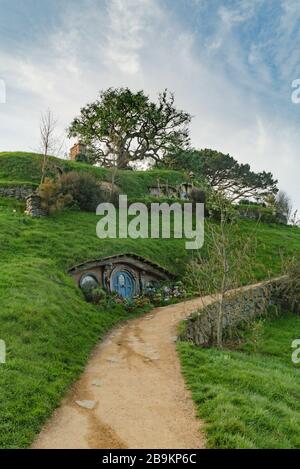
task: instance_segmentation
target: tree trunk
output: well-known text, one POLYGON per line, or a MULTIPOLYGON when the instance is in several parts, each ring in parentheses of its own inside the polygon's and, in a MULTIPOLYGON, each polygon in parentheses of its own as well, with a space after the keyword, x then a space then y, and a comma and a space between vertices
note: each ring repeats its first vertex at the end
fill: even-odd
POLYGON ((124 169, 127 167, 127 163, 128 163, 126 150, 122 147, 119 150, 117 158, 117 168, 120 169, 124 169))

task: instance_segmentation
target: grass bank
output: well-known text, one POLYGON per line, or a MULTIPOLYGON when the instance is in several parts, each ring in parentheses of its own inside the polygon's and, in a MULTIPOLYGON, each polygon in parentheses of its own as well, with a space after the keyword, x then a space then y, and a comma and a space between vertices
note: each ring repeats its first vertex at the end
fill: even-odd
POLYGON ((255 345, 251 333, 247 334, 243 343, 234 350, 202 349, 185 342, 179 343, 178 347, 183 373, 197 407, 198 416, 206 421, 205 427, 209 448, 300 448, 300 367, 291 362, 292 341, 300 337, 300 316, 286 315, 279 318, 265 320, 261 325, 262 329, 259 341, 255 345))
MULTIPOLYGON (((39 184, 41 178, 42 156, 36 153, 16 152, 0 152, 0 186, 14 185, 30 185, 35 186, 39 184)), ((149 192, 149 186, 157 186, 158 182, 176 186, 187 179, 182 172, 169 170, 132 171, 128 170, 118 170, 116 176, 116 184, 120 187, 121 193, 127 194, 130 197, 145 197, 149 192)), ((57 167, 64 171, 75 171, 91 173, 100 180, 107 181, 111 181, 112 178, 110 169, 101 168, 82 163, 50 157, 48 167, 49 167, 48 176, 54 176, 57 167)))
POLYGON ((68 268, 78 262, 120 252, 135 252, 179 273, 183 269, 186 256, 183 240, 98 240, 95 230, 97 219, 95 215, 76 211, 68 211, 43 219, 32 219, 23 215, 23 204, 14 200, 0 199, 0 339, 5 341, 7 348, 6 364, 0 364, 0 448, 25 448, 31 443, 43 424, 59 403, 68 388, 84 368, 92 348, 114 325, 135 315, 144 313, 142 308, 130 314, 120 305, 110 305, 100 308, 86 303, 81 292, 67 273, 68 268))

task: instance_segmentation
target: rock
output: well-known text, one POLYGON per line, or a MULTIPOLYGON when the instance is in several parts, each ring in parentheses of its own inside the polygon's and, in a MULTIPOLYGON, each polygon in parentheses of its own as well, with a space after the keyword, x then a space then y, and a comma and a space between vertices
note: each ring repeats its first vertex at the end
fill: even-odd
POLYGON ((97 379, 93 381, 92 384, 94 386, 100 386, 104 383, 103 382, 101 379, 97 379))
POLYGON ((112 363, 119 363, 119 359, 115 357, 110 357, 106 359, 108 361, 112 363))
POLYGON ((75 401, 77 405, 81 407, 86 409, 91 410, 95 407, 96 403, 95 401, 89 400, 84 400, 80 401, 79 400, 75 401))

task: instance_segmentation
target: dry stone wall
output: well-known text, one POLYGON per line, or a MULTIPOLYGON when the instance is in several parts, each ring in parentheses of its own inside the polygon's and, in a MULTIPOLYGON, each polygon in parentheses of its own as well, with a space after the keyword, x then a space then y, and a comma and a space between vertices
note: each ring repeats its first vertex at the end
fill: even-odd
MULTIPOLYGON (((299 304, 296 311, 294 306, 286 302, 283 304, 280 292, 283 279, 263 284, 231 295, 226 298, 223 303, 222 331, 224 335, 243 323, 250 322, 254 319, 268 314, 269 306, 275 305, 281 308, 300 313, 299 304)), ((219 313, 219 300, 193 314, 187 320, 185 329, 182 335, 182 339, 190 341, 199 346, 208 347, 216 344, 218 319, 219 313)))
POLYGON ((15 198, 20 200, 24 200, 33 192, 34 188, 29 186, 25 186, 19 185, 21 186, 0 186, 0 197, 10 197, 15 198))

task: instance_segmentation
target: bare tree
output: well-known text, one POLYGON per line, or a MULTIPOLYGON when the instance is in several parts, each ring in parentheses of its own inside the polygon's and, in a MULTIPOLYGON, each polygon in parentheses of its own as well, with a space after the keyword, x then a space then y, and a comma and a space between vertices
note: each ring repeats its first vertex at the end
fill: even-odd
POLYGON ((275 206, 278 219, 285 224, 289 224, 295 226, 300 226, 300 221, 298 211, 293 208, 293 202, 289 196, 286 192, 281 190, 277 195, 275 201, 275 206))
POLYGON ((292 211, 289 222, 292 226, 299 227, 300 227, 300 216, 298 211, 297 209, 292 211))
MULTIPOLYGON (((213 327, 216 332, 216 340, 218 348, 222 348, 223 342, 223 326, 225 302, 228 296, 232 294, 232 290, 237 289, 244 283, 251 283, 253 276, 251 267, 255 256, 256 245, 255 226, 253 232, 247 236, 243 235, 239 232, 239 225, 236 221, 236 214, 230 203, 220 193, 216 193, 214 203, 215 208, 219 213, 219 223, 211 223, 206 226, 206 253, 200 252, 189 266, 186 281, 193 287, 195 294, 200 295, 203 299, 203 307, 205 307, 205 295, 209 294, 215 295, 218 306, 218 311, 216 322, 213 327)), ((237 307, 241 310, 244 306, 242 295, 239 303, 237 301, 237 307)), ((237 317, 241 311, 235 311, 234 313, 237 317)))
POLYGON ((45 178, 49 157, 50 155, 53 156, 57 155, 60 151, 63 145, 64 141, 60 143, 56 135, 57 120, 50 109, 41 114, 40 123, 40 151, 42 152, 43 156, 41 174, 41 184, 43 183, 45 178))
POLYGON ((275 206, 278 219, 282 222, 286 224, 288 224, 292 211, 292 203, 290 198, 287 193, 281 190, 277 195, 275 201, 275 206))

